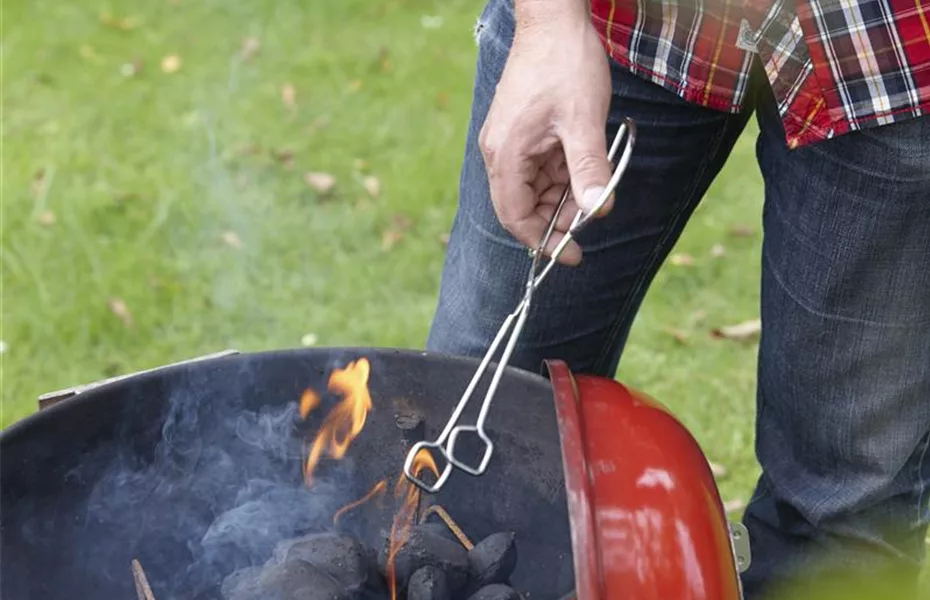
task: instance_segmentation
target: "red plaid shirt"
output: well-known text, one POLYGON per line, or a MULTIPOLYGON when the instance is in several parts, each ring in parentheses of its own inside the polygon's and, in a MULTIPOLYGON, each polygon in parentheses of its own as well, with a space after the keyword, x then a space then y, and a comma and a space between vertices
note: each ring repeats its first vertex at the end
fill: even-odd
POLYGON ((918 117, 930 111, 930 0, 591 0, 594 25, 613 59, 690 101, 719 110, 736 112, 742 109, 752 62, 759 57, 775 96, 789 144, 792 148, 857 130, 918 117))

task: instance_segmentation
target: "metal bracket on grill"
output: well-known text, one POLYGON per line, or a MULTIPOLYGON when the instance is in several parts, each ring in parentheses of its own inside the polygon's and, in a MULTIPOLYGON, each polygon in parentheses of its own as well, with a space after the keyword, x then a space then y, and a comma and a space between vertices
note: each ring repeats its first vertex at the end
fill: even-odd
POLYGON ((117 376, 46 393, 39 396, 38 401, 39 411, 82 393, 117 381, 167 368, 222 357, 239 354, 237 349, 228 349, 222 351, 193 358, 132 373, 117 376))
POLYGON ((751 563, 751 556, 750 543, 748 531, 742 523, 736 522, 729 522, 729 528, 730 536, 737 568, 740 573, 745 572, 749 567, 751 563))

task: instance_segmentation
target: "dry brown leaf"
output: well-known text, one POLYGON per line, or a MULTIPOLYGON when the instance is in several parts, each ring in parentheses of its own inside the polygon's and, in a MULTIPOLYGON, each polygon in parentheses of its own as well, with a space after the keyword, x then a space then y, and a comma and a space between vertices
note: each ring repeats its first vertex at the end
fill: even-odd
POLYGON ((395 228, 402 232, 408 230, 413 226, 413 222, 410 218, 405 215, 401 214, 394 214, 391 218, 393 224, 395 228))
POLYGON ((710 250, 710 255, 715 258, 723 257, 726 253, 726 249, 723 245, 718 243, 713 245, 710 250))
POLYGON ((694 266, 694 258, 690 254, 682 253, 671 254, 670 263, 675 266, 694 266))
POLYGON ((296 89, 292 83, 286 83, 282 86, 281 93, 281 98, 284 105, 288 110, 294 110, 296 107, 296 89))
POLYGON ((724 502, 724 509, 727 514, 731 513, 738 512, 742 510, 747 506, 744 500, 737 498, 724 502))
POLYGON ((293 158, 294 156, 292 151, 287 149, 277 150, 272 149, 270 153, 273 159, 282 164, 285 168, 290 169, 293 167, 293 158))
POLYGON ((246 37, 243 41, 240 53, 240 58, 244 61, 248 61, 258 53, 261 47, 260 39, 253 37, 246 37))
POLYGON ((128 31, 136 28, 142 23, 142 19, 138 17, 118 17, 107 11, 101 13, 99 18, 101 23, 106 26, 125 31, 128 31))
POLYGON ((438 240, 444 245, 448 246, 450 239, 450 234, 448 233, 443 233, 438 236, 438 240))
POLYGON ((715 478, 724 478, 727 474, 727 470, 724 466, 714 462, 710 462, 709 465, 712 472, 715 478))
POLYGON ((372 198, 376 198, 380 196, 381 189, 381 185, 380 181, 377 177, 373 176, 368 176, 363 179, 363 184, 365 188, 368 193, 372 198))
POLYGON ((125 302, 121 298, 115 297, 109 299, 108 304, 110 311, 122 321, 124 325, 128 327, 132 325, 132 316, 125 302))
POLYGON ((304 176, 304 180, 309 187, 321 195, 327 195, 334 189, 336 182, 335 177, 330 174, 322 172, 307 172, 304 176))
POLYGON ((242 243, 241 239, 236 232, 232 231, 227 231, 223 233, 222 239, 225 243, 230 246, 236 248, 242 248, 242 243))
POLYGON ((53 225, 56 221, 56 217, 55 213, 50 210, 45 210, 37 216, 37 222, 43 225, 48 226, 53 225))
POLYGON ((382 236, 382 250, 386 252, 392 250, 396 245, 399 242, 403 239, 403 232, 392 228, 385 231, 382 236))
POLYGON ((144 64, 142 60, 137 58, 131 62, 125 63, 121 68, 121 74, 126 77, 130 77, 139 74, 142 70, 144 64))
POLYGON ((753 319, 733 325, 715 328, 711 332, 711 336, 719 339, 742 340, 747 340, 756 337, 761 331, 761 319, 753 319))
POLYGON ((448 104, 449 100, 449 96, 448 92, 441 91, 436 94, 436 106, 439 108, 445 108, 448 104))
POLYGON ((308 129, 308 134, 312 135, 323 129, 327 126, 329 122, 329 117, 321 115, 316 118, 311 124, 308 129))
POLYGON ((738 225, 730 229, 730 235, 734 237, 750 237, 755 234, 755 230, 751 227, 747 225, 738 225))
POLYGON ((80 47, 80 54, 84 59, 89 60, 95 62, 99 62, 100 60, 93 47, 88 44, 85 44, 80 47))
POLYGON ((671 328, 666 328, 665 331, 675 339, 679 343, 683 345, 689 345, 690 343, 689 337, 688 333, 679 329, 671 328))
POLYGON ((34 173, 31 186, 31 192, 33 196, 38 196, 44 191, 45 183, 45 177, 46 173, 44 168, 40 168, 34 173))
POLYGON ((182 63, 181 57, 176 54, 171 54, 164 57, 161 62, 161 68, 164 73, 169 74, 173 74, 180 70, 182 63))
POLYGON ((381 47, 378 52, 377 61, 378 67, 381 72, 390 73, 393 69, 393 65, 390 56, 389 48, 385 47, 381 47))

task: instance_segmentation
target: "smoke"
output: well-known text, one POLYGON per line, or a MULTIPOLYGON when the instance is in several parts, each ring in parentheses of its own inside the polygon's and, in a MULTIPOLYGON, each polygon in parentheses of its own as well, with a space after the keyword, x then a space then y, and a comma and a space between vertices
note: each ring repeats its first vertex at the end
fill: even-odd
MULTIPOLYGON (((328 469, 316 478, 310 490, 303 484, 301 461, 303 454, 303 429, 309 426, 299 418, 296 402, 249 411, 239 399, 194 402, 185 392, 172 397, 152 460, 148 462, 128 445, 119 444, 117 458, 94 487, 88 500, 86 522, 102 532, 120 529, 119 539, 129 538, 129 549, 124 545, 96 549, 102 565, 125 564, 138 556, 153 586, 166 598, 214 598, 222 578, 237 569, 264 563, 280 540, 330 528, 334 512, 347 501, 352 468, 351 460, 328 469), (191 565, 179 572, 169 567, 180 564, 191 565)), ((112 581, 128 581, 128 570, 101 575, 112 581)), ((97 451, 113 453, 113 445, 97 451)))

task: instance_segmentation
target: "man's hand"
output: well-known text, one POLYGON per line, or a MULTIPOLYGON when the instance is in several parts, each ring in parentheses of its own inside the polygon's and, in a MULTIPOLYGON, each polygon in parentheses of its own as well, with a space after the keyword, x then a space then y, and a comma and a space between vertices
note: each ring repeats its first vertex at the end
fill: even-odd
MULTIPOLYGON (((517 24, 511 51, 479 138, 489 178, 491 198, 501 224, 520 241, 533 249, 539 245, 569 178, 572 190, 546 251, 550 252, 563 236, 579 208, 590 208, 598 199, 611 176, 611 165, 607 159, 605 130, 611 90, 607 57, 591 24, 585 1, 578 0, 516 0, 517 24)), ((561 262, 575 266, 581 259, 581 248, 573 240, 561 255, 561 262)), ((612 197, 601 214, 611 210, 612 197)))

